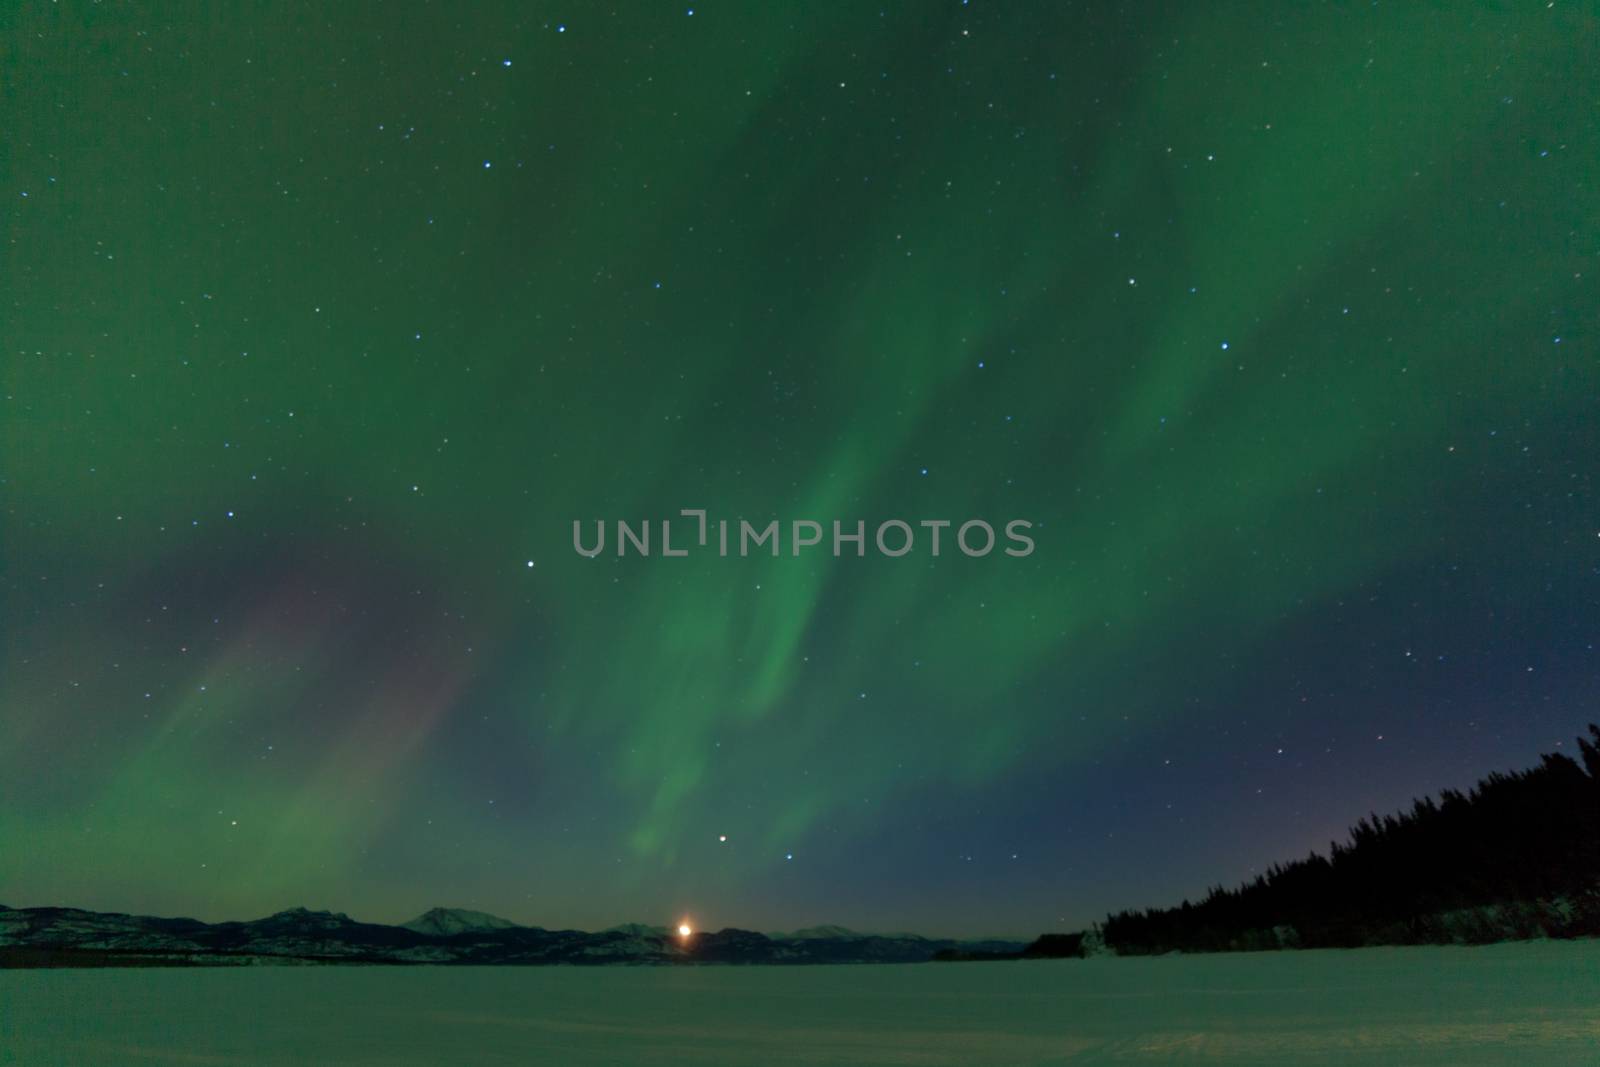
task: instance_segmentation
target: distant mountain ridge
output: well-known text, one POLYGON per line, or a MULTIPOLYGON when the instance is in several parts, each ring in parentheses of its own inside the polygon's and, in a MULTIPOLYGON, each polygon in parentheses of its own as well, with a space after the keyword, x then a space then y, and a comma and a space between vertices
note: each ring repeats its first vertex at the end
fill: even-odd
POLYGON ((1021 951, 1022 942, 958 940, 857 934, 839 927, 814 928, 791 935, 770 935, 735 929, 701 932, 684 939, 665 928, 632 923, 597 932, 526 927, 487 913, 436 907, 399 926, 359 922, 342 913, 293 908, 257 920, 217 923, 60 908, 0 908, 0 966, 101 965, 175 965, 286 963, 497 964, 729 964, 892 963, 924 962, 944 953, 1021 951))
POLYGON ((519 924, 483 912, 461 909, 435 907, 400 926, 406 929, 430 936, 444 936, 477 931, 520 928, 519 924))
POLYGON ((787 933, 772 933, 767 936, 774 938, 783 938, 799 940, 807 940, 821 938, 850 939, 868 936, 847 928, 835 925, 821 925, 802 929, 787 933))

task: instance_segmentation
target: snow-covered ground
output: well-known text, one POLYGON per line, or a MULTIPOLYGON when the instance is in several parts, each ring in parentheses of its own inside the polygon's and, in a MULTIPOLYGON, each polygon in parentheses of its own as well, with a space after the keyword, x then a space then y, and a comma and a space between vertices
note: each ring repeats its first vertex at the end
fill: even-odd
POLYGON ((794 967, 496 968, 291 967, 0 972, 0 1064, 771 1064, 1137 1064, 1175 1061, 1219 1064, 1550 1065, 1600 1063, 1600 941, 1519 943, 1478 948, 1409 948, 1072 961, 794 967))

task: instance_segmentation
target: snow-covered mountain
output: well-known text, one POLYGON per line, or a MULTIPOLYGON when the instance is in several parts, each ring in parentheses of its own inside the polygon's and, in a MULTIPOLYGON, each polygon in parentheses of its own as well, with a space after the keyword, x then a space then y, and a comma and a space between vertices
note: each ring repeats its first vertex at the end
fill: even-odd
POLYGON ((801 929, 787 933, 772 933, 767 936, 778 939, 804 940, 817 939, 851 939, 868 936, 838 925, 821 925, 801 929))
POLYGON ((460 933, 518 928, 518 924, 484 912, 461 909, 435 907, 400 926, 406 929, 432 936, 447 936, 460 933))

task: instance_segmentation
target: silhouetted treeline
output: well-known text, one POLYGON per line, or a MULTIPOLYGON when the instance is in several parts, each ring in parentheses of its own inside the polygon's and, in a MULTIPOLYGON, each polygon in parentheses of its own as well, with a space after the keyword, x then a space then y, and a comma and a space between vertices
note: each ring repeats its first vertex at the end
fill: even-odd
POLYGON ((1540 764, 1523 772, 1491 775, 1466 794, 1451 790, 1415 803, 1410 812, 1364 819, 1352 829, 1348 843, 1332 843, 1330 853, 1280 865, 1235 890, 1216 888, 1199 904, 1112 915, 1103 928, 1105 944, 1122 954, 1460 942, 1471 943, 1541 936, 1563 937, 1600 935, 1600 727, 1590 724, 1588 738, 1578 738, 1582 764, 1562 754, 1544 755, 1540 764))

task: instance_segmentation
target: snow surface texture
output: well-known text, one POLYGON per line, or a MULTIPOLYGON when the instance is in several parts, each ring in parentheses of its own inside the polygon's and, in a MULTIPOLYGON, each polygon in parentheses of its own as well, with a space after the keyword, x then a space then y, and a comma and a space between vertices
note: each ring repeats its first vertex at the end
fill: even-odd
POLYGON ((1600 941, 1119 959, 903 965, 637 968, 289 967, 0 971, 0 1064, 698 1064, 1143 1064, 1148 1063, 1404 1065, 1593 1065, 1600 1045, 1600 941))

